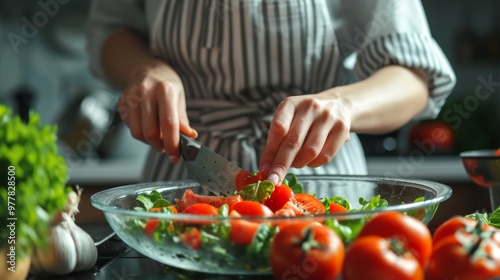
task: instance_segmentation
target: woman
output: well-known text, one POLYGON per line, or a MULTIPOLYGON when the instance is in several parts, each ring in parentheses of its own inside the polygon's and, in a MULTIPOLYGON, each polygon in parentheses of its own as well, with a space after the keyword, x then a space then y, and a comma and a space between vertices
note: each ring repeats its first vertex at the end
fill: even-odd
POLYGON ((117 105, 121 115, 134 137, 149 144, 153 149, 147 161, 144 181, 187 179, 186 169, 179 159, 179 132, 184 133, 199 140, 223 156, 238 163, 244 170, 265 172, 270 180, 278 184, 287 173, 367 174, 364 155, 356 133, 385 133, 399 128, 411 120, 436 117, 455 84, 455 76, 445 56, 431 36, 421 2, 416 0, 357 0, 285 1, 253 0, 214 0, 124 1, 99 0, 93 2, 88 29, 93 71, 117 88, 124 91, 117 105))

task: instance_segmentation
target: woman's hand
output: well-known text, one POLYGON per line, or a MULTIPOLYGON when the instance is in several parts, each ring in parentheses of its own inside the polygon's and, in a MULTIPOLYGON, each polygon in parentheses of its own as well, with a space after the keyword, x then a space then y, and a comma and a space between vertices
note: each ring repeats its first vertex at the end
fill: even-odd
POLYGON ((141 68, 133 72, 131 78, 131 82, 124 91, 118 102, 118 110, 123 120, 129 127, 133 137, 146 143, 159 152, 165 152, 173 163, 178 162, 180 156, 179 145, 179 130, 191 137, 197 137, 197 132, 190 127, 186 111, 186 104, 183 86, 180 78, 176 72, 167 65, 160 62, 155 65, 141 68))
POLYGON ((330 162, 344 143, 349 140, 351 118, 350 103, 336 95, 335 90, 316 94, 290 97, 285 99, 278 105, 270 127, 265 148, 261 162, 261 171, 269 174, 268 179, 276 184, 280 183, 287 173, 290 166, 300 168, 307 166, 312 167, 317 167, 330 162))

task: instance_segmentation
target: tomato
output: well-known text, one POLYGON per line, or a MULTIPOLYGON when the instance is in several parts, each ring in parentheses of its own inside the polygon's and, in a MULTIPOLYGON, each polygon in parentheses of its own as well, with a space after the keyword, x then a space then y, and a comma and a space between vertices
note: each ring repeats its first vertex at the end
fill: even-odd
POLYGON ((230 196, 226 197, 222 196, 202 195, 195 194, 192 190, 189 189, 184 192, 182 199, 176 199, 180 213, 187 207, 193 204, 198 203, 206 203, 218 208, 225 204, 231 205, 242 200, 241 196, 239 195, 230 196))
POLYGON ((460 216, 456 216, 447 220, 438 227, 435 231, 433 235, 433 244, 436 245, 444 238, 454 234, 460 230, 470 231, 469 232, 475 228, 478 222, 473 219, 460 216))
POLYGON ((155 230, 159 223, 159 220, 157 219, 151 219, 146 222, 146 224, 144 230, 147 236, 152 236, 155 230))
POLYGON ((180 241, 189 248, 195 250, 200 248, 201 246, 201 233, 197 228, 193 228, 179 235, 179 237, 180 241))
POLYGON ((161 213, 167 211, 171 212, 169 213, 177 214, 178 212, 178 210, 175 206, 171 205, 170 206, 164 207, 157 207, 151 208, 150 207, 149 212, 156 212, 161 213))
POLYGON ((422 280, 424 275, 423 269, 418 260, 412 253, 406 251, 398 252, 398 246, 393 243, 398 241, 389 240, 379 236, 365 236, 358 238, 350 245, 345 254, 342 272, 342 280, 366 280, 364 279, 376 280, 396 279, 401 280, 422 280))
POLYGON ((337 203, 330 203, 330 213, 345 213, 349 212, 345 207, 337 203))
POLYGON ((233 210, 237 211, 240 215, 245 216, 258 216, 269 217, 274 215, 273 211, 266 206, 258 202, 247 200, 249 201, 242 201, 234 204, 230 209, 230 211, 234 211, 233 210))
POLYGON ((206 203, 196 203, 189 206, 182 211, 183 214, 207 215, 213 216, 217 216, 218 214, 218 208, 206 203))
POLYGON ((481 238, 476 234, 464 235, 459 239, 454 235, 447 236, 439 242, 437 247, 434 249, 427 268, 427 279, 431 280, 444 279, 478 280, 489 279, 500 276, 500 244, 488 238, 481 238))
POLYGON ((276 279, 336 279, 340 273, 344 256, 344 246, 338 235, 331 229, 319 223, 303 222, 288 225, 278 232, 273 239, 270 253, 271 265, 272 271, 276 279))
POLYGON ((496 151, 495 149, 494 156, 500 156, 500 149, 499 147, 496 151))
POLYGON ((249 172, 245 170, 241 170, 237 175, 235 179, 235 187, 237 191, 239 191, 249 184, 257 183, 258 181, 262 181, 266 179, 266 177, 264 173, 260 172, 258 172, 254 175, 253 175, 249 172))
POLYGON ((395 238, 402 241, 406 250, 410 251, 418 260, 422 267, 424 267, 428 261, 432 252, 432 236, 426 225, 417 219, 399 212, 383 212, 373 217, 364 225, 359 234, 358 238, 369 235, 374 235, 388 239, 391 238, 395 238))
POLYGON ((455 141, 455 132, 451 125, 442 121, 436 121, 425 121, 418 123, 411 128, 409 132, 409 146, 413 149, 421 149, 425 154, 440 153, 448 153, 452 151, 455 141))
POLYGON ((292 201, 293 201, 294 197, 294 195, 293 191, 289 186, 282 184, 281 185, 275 186, 275 188, 270 197, 264 201, 264 205, 265 205, 270 208, 273 212, 275 212, 282 208, 287 202, 292 201))
POLYGON ((298 208, 302 210, 304 214, 321 214, 325 213, 325 209, 324 206, 321 201, 317 198, 310 194, 304 193, 298 193, 300 194, 295 194, 295 204, 296 204, 298 208))
MULTIPOLYGON (((230 219, 230 223, 231 227, 229 234, 230 240, 236 244, 241 245, 249 245, 252 241, 259 228, 259 223, 254 222, 242 219, 230 219)), ((239 213, 235 211, 231 211, 229 214, 230 217, 242 217, 239 213)))
POLYGON ((282 216, 289 217, 298 216, 303 214, 302 210, 298 208, 295 202, 287 201, 284 206, 280 209, 275 212, 275 216, 282 216))

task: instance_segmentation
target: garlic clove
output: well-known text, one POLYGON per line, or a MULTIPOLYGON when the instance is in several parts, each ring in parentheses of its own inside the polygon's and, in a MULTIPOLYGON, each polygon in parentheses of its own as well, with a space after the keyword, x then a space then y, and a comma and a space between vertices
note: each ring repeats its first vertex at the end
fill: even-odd
POLYGON ((76 265, 77 260, 76 251, 76 247, 67 222, 61 222, 60 224, 52 228, 48 250, 39 250, 36 256, 42 268, 49 273, 59 275, 67 274, 73 271, 76 265))
POLYGON ((90 235, 82 229, 76 225, 72 226, 70 231, 76 248, 76 254, 77 258, 76 265, 73 271, 83 271, 88 270, 93 267, 97 260, 98 255, 97 248, 94 241, 90 235))

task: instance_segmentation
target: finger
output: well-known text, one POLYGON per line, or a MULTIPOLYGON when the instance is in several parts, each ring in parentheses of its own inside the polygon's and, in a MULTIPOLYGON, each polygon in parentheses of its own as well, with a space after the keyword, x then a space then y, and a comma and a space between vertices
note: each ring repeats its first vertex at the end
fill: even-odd
MULTIPOLYGON (((146 142, 154 149, 159 152, 163 152, 163 142, 160 133, 159 122, 159 118, 158 107, 156 99, 152 97, 145 99, 140 103, 141 123, 142 130, 143 136, 146 142)), ((151 93, 148 94, 151 96, 151 93)))
POLYGON ((344 143, 349 140, 349 129, 347 125, 343 122, 337 122, 334 127, 329 133, 322 150, 320 152, 316 158, 307 164, 307 166, 313 168, 321 166, 330 162, 333 158, 338 152, 344 143))
POLYGON ((278 106, 275 113, 269 129, 264 150, 261 157, 260 168, 259 170, 265 174, 267 174, 276 156, 278 150, 283 140, 288 132, 293 119, 293 113, 295 110, 295 104, 288 99, 284 99, 278 106))
POLYGON ((158 97, 160 130, 163 138, 163 147, 170 160, 175 163, 179 161, 180 156, 179 137, 179 121, 177 103, 178 105, 178 93, 176 93, 177 89, 169 84, 161 83, 157 85, 159 94, 158 97))
POLYGON ((128 123, 127 123, 129 118, 130 110, 126 102, 126 96, 125 91, 119 98, 117 102, 117 109, 119 113, 121 120, 128 125, 128 123))
POLYGON ((125 118, 126 122, 129 127, 131 134, 134 138, 143 142, 147 143, 144 138, 142 127, 142 123, 140 109, 138 100, 144 93, 143 88, 133 87, 125 93, 124 101, 127 107, 126 111, 127 111, 125 118))
POLYGON ((291 165, 293 167, 298 168, 302 168, 304 167, 319 156, 325 145, 325 142, 328 136, 328 132, 330 131, 330 126, 322 124, 317 124, 312 127, 307 135, 303 145, 297 154, 291 165))
POLYGON ((197 138, 198 136, 198 132, 190 126, 190 123, 187 115, 185 98, 182 98, 182 94, 181 96, 178 107, 179 113, 179 119, 180 131, 189 137, 193 138, 197 138))
POLYGON ((309 106, 303 102, 304 106, 303 106, 297 110, 289 131, 283 140, 280 146, 269 171, 270 177, 275 184, 277 179, 278 184, 285 177, 292 163, 302 146, 313 121, 314 113, 314 107, 309 106))

